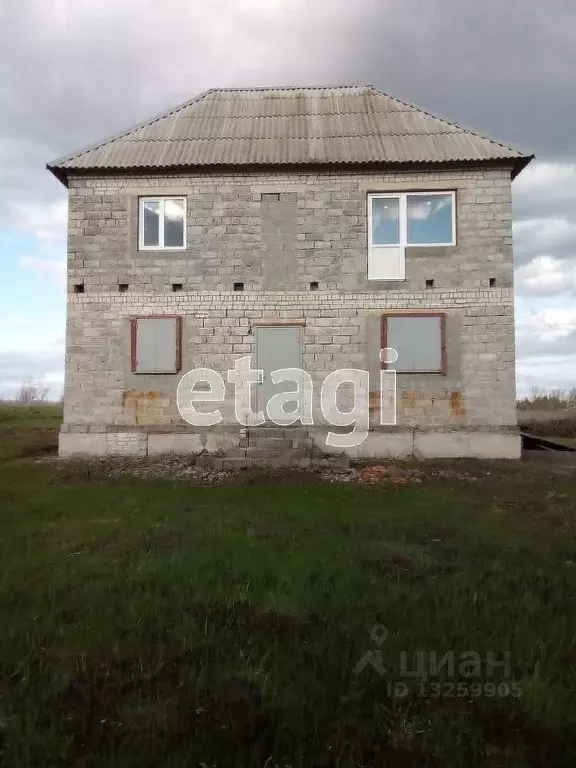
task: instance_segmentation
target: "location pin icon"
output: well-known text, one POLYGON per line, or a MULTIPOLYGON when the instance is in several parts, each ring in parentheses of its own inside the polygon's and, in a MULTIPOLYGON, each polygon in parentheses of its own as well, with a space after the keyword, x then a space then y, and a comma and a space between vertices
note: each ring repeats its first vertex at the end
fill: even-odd
POLYGON ((374 625, 371 631, 371 638, 377 645, 381 645, 387 638, 389 633, 387 629, 384 625, 378 624, 374 625))

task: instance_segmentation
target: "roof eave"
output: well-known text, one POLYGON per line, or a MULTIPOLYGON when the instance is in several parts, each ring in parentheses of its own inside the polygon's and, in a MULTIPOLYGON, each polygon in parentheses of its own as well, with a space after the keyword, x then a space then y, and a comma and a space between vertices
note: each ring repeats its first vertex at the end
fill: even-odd
POLYGON ((513 180, 535 156, 533 154, 516 157, 492 158, 481 160, 453 160, 431 161, 424 160, 414 161, 342 161, 287 163, 215 163, 196 165, 143 166, 64 168, 49 163, 46 167, 67 188, 70 176, 104 175, 155 174, 181 172, 196 173, 244 169, 245 170, 264 172, 268 169, 302 170, 308 168, 344 169, 357 168, 381 170, 392 167, 397 169, 422 168, 436 169, 492 167, 497 166, 510 168, 513 180))
POLYGON ((62 183, 68 189, 68 171, 64 169, 56 167, 50 163, 46 163, 46 169, 52 173, 56 179, 62 183))
POLYGON ((513 181, 535 157, 535 153, 518 158, 514 164, 512 171, 512 179, 513 181))

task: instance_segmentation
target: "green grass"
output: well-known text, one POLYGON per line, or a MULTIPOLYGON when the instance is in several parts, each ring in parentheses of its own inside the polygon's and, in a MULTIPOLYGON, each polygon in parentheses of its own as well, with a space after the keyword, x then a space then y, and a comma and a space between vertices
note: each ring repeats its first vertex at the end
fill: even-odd
POLYGON ((0 461, 14 458, 36 456, 51 452, 56 452, 59 428, 62 420, 62 406, 53 404, 22 405, 0 402, 0 461))
POLYGON ((545 413, 541 413, 537 419, 531 418, 529 413, 519 413, 521 430, 542 437, 546 436, 554 439, 558 437, 576 439, 576 416, 572 410, 571 414, 552 414, 548 417, 545 413))
POLYGON ((171 480, 109 479, 103 464, 10 459, 0 464, 0 766, 131 766, 307 766, 573 766, 576 759, 575 663, 576 489, 572 476, 552 476, 550 468, 499 464, 444 465, 451 471, 413 485, 372 487, 314 482, 307 476, 252 477, 210 488, 171 480), (409 676, 419 650, 428 672, 430 654, 475 652, 482 659, 509 653, 509 670, 497 669, 493 678, 486 664, 469 680, 444 668, 428 680, 409 676), (385 672, 354 670, 367 651, 380 652, 385 672), (499 695, 493 682, 518 685, 521 696, 499 695), (388 637, 379 644, 370 634, 376 625, 386 626, 388 637), (394 697, 391 683, 405 683, 408 695, 394 697))
POLYGON ((23 405, 11 403, 4 403, 0 402, 0 428, 9 427, 59 427, 62 420, 62 406, 58 404, 48 403, 43 403, 28 405, 23 405))
POLYGON ((546 436, 545 439, 567 446, 576 448, 576 437, 564 437, 546 436))

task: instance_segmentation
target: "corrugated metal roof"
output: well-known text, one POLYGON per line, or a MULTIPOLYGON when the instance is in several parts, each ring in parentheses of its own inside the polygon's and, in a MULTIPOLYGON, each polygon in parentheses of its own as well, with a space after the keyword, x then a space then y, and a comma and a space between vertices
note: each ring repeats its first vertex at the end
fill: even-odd
POLYGON ((329 164, 393 164, 464 163, 508 161, 519 171, 533 156, 487 138, 457 124, 435 116, 390 96, 371 86, 328 87, 240 89, 214 89, 124 132, 47 164, 60 179, 75 171, 109 171, 131 169, 167 169, 180 167, 329 164))

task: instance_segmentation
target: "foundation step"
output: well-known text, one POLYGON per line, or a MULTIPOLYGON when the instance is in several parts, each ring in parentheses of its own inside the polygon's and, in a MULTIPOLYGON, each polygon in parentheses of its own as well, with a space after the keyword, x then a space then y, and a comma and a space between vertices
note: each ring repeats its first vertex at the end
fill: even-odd
POLYGON ((305 427, 283 427, 275 425, 264 425, 266 426, 243 428, 240 432, 239 446, 228 450, 225 455, 213 455, 205 453, 197 458, 197 465, 222 469, 240 469, 245 467, 278 468, 287 467, 307 469, 319 469, 324 468, 347 469, 350 465, 350 459, 342 454, 328 455, 316 448, 305 427))
POLYGON ((308 430, 303 427, 290 426, 284 427, 271 425, 273 426, 269 426, 249 427, 245 428, 245 433, 248 438, 279 438, 304 439, 308 437, 308 430))
POLYGON ((246 440, 247 445, 241 447, 252 447, 262 449, 270 449, 276 451, 286 450, 287 451, 293 448, 293 442, 291 439, 282 437, 259 437, 249 436, 246 440))
POLYGON ((307 455, 305 448, 301 448, 297 449, 293 448, 276 448, 253 446, 248 446, 235 449, 231 449, 227 452, 226 457, 235 458, 259 458, 263 459, 270 458, 284 458, 288 459, 297 458, 303 458, 307 455))

